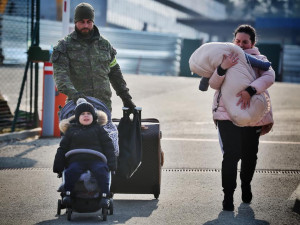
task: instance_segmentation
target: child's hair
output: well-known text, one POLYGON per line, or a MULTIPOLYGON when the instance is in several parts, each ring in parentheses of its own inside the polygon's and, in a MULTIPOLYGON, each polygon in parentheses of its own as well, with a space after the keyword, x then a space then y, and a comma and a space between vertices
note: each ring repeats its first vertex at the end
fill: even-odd
POLYGON ((255 27, 254 29, 251 25, 243 24, 245 25, 240 25, 239 28, 238 26, 234 32, 234 38, 235 38, 237 33, 245 33, 249 35, 250 37, 250 39, 253 45, 256 43, 256 32, 255 27))

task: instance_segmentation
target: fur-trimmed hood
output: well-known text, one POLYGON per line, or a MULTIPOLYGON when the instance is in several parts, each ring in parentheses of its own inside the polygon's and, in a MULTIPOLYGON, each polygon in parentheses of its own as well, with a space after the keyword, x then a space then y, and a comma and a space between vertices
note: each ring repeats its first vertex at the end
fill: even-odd
MULTIPOLYGON (((65 133, 69 127, 71 123, 70 122, 75 119, 75 115, 72 116, 66 119, 63 119, 59 124, 60 131, 63 133, 65 133)), ((97 123, 102 126, 106 124, 107 124, 108 120, 107 114, 104 112, 100 110, 97 110, 97 123)))

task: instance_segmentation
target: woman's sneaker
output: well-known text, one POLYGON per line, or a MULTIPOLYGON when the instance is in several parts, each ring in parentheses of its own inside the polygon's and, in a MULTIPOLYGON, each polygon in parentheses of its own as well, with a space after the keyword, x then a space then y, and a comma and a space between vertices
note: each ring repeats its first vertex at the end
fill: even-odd
POLYGON ((228 211, 234 211, 233 196, 233 194, 225 194, 224 197, 224 199, 222 203, 223 205, 223 210, 228 211))
POLYGON ((251 185, 243 185, 241 186, 242 188, 242 201, 245 203, 250 203, 252 199, 251 185))

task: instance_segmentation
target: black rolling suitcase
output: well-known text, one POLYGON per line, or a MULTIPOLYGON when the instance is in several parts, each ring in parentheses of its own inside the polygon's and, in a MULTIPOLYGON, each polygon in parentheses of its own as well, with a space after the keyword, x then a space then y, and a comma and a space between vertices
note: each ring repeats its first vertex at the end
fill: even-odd
MULTIPOLYGON (((161 143, 160 145, 161 134, 159 120, 152 118, 149 119, 141 119, 141 124, 142 126, 141 130, 142 148, 142 156, 140 165, 130 178, 127 179, 118 175, 118 173, 112 176, 111 191, 113 193, 138 194, 153 194, 156 199, 160 196, 161 174, 161 169, 163 161, 163 154, 161 150, 161 143)), ((114 119, 113 122, 121 122, 117 119, 114 119)), ((120 153, 122 150, 120 146, 120 153)))

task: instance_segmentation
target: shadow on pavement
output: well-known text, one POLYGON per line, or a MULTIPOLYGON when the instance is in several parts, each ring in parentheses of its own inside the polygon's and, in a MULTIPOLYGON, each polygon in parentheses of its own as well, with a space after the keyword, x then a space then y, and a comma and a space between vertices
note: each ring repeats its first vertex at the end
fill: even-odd
MULTIPOLYGON (((101 210, 95 213, 73 213, 71 218, 72 223, 85 224, 90 224, 97 223, 101 222, 101 224, 124 224, 132 218, 137 217, 149 217, 152 213, 152 212, 158 208, 157 204, 158 200, 155 199, 151 200, 121 200, 117 199, 119 200, 114 200, 114 215, 108 215, 107 221, 102 221, 101 214, 101 210)), ((36 224, 37 225, 60 224, 70 224, 65 213, 65 210, 62 210, 62 215, 56 215, 57 218, 52 220, 43 221, 36 224)))
POLYGON ((37 161, 32 159, 23 157, 25 155, 37 149, 38 147, 33 143, 26 143, 26 145, 31 146, 33 146, 12 157, 0 157, 0 164, 2 169, 7 168, 24 168, 33 167, 37 162, 37 161))
POLYGON ((115 218, 114 222, 118 224, 122 224, 134 217, 149 217, 152 213, 152 212, 158 208, 157 204, 159 200, 155 199, 151 200, 121 200, 117 199, 119 200, 114 200, 115 213, 116 212, 117 213, 117 217, 115 218))
POLYGON ((249 204, 241 203, 241 205, 239 206, 237 214, 235 216, 234 212, 224 211, 220 212, 217 219, 204 223, 203 225, 219 225, 223 224, 238 225, 242 224, 253 225, 269 225, 270 223, 266 221, 262 220, 259 220, 255 219, 255 215, 253 210, 252 209, 249 204))
POLYGON ((31 159, 27 158, 13 157, 0 157, 0 167, 1 169, 10 168, 29 168, 34 166, 37 162, 36 160, 31 159))
POLYGON ((25 142, 13 141, 15 142, 7 143, 3 144, 2 148, 0 152, 1 157, 0 158, 0 167, 1 169, 12 168, 27 168, 32 167, 38 162, 34 159, 23 157, 30 153, 36 151, 38 152, 33 154, 38 154, 39 149, 44 146, 47 146, 56 145, 57 143, 50 140, 44 139, 46 140, 37 139, 35 140, 25 142), (12 149, 14 153, 10 153, 11 151, 12 149), (5 155, 10 155, 6 157, 5 156, 5 155))
POLYGON ((110 215, 107 217, 107 221, 102 221, 102 219, 100 215, 101 213, 101 211, 98 212, 94 213, 85 213, 81 214, 77 213, 72 213, 72 216, 71 221, 68 221, 67 219, 67 215, 64 213, 61 214, 63 215, 56 215, 57 219, 49 220, 40 222, 35 224, 36 225, 50 225, 57 224, 61 225, 66 224, 100 224, 98 223, 105 224, 114 224, 113 219, 114 215, 110 215))

